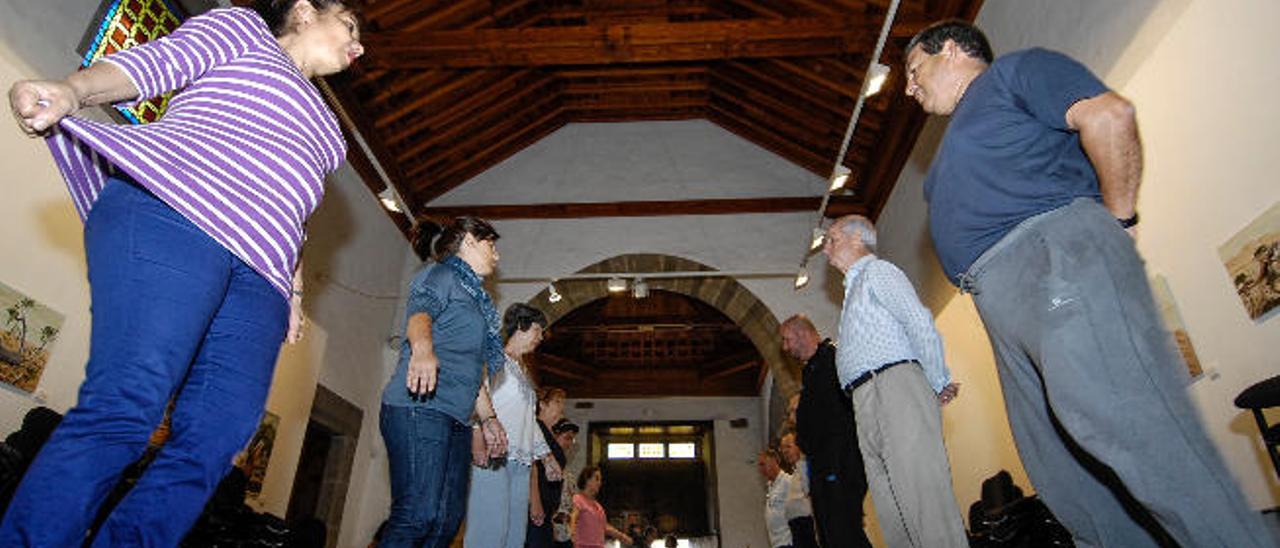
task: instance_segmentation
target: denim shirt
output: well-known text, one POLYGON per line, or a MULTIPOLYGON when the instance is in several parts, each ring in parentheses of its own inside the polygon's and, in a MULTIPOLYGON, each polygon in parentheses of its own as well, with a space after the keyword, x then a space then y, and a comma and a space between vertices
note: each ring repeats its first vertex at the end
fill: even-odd
POLYGON ((469 423, 481 381, 484 364, 483 349, 486 327, 482 311, 472 297, 462 288, 455 272, 444 264, 432 263, 420 270, 411 283, 406 312, 406 319, 423 312, 430 316, 433 349, 439 361, 436 389, 431 397, 413 399, 406 386, 408 363, 412 354, 410 344, 407 338, 402 342, 399 360, 395 371, 383 391, 382 403, 395 406, 421 406, 439 411, 462 423, 469 423))
POLYGON ((845 294, 839 329, 836 361, 841 387, 845 387, 863 374, 884 365, 905 360, 918 360, 933 390, 939 393, 950 381, 950 374, 945 364, 941 339, 934 325, 931 313, 919 300, 911 283, 903 272, 894 265, 873 255, 867 255, 854 263, 844 276, 845 294))

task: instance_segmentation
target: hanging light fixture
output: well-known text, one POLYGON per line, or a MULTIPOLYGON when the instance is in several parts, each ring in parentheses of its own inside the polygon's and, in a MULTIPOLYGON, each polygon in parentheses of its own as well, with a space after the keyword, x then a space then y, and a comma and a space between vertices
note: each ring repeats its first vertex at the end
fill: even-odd
POLYGON ((647 284, 643 278, 636 277, 632 283, 632 296, 636 299, 643 299, 649 297, 649 289, 647 284))
POLYGON ((557 290, 554 284, 554 279, 548 286, 548 295, 547 299, 549 303, 557 303, 562 300, 562 296, 557 290))
POLYGON ((621 293, 627 291, 627 283, 625 279, 616 276, 608 279, 606 287, 610 293, 621 293))
POLYGON ((844 187, 848 181, 851 171, 849 168, 843 165, 838 165, 835 169, 830 181, 828 192, 834 192, 844 187))
POLYGON ((810 246, 810 251, 814 251, 818 249, 823 245, 825 238, 825 233, 821 227, 814 227, 812 234, 812 238, 810 246))
POLYGON ((807 266, 802 265, 796 276, 794 283, 794 288, 797 290, 804 288, 809 282, 809 274, 807 270, 807 266))
POLYGON ((888 75, 890 71, 890 67, 882 63, 876 62, 871 67, 869 74, 869 80, 864 97, 869 97, 879 92, 887 80, 888 75))
POLYGON ((379 200, 383 207, 389 211, 397 213, 403 213, 395 192, 389 185, 385 189, 378 193, 379 200))

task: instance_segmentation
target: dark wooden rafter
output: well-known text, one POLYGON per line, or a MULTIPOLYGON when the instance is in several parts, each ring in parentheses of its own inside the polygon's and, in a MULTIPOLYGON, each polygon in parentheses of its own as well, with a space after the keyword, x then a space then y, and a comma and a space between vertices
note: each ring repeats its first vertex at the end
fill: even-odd
MULTIPOLYGON (((439 209, 419 208, 567 123, 704 118, 825 178, 830 172, 866 69, 867 59, 889 0, 413 0, 372 0, 362 7, 368 56, 353 72, 346 91, 363 105, 364 133, 376 133, 381 162, 402 165, 403 195, 418 212, 446 213, 463 210, 495 218, 560 218, 758 211, 798 211, 816 207, 816 198, 748 199, 741 202, 702 199, 592 204, 497 205, 439 209)), ((973 18, 981 0, 903 0, 883 59, 895 68, 890 87, 867 103, 843 163, 854 170, 854 193, 832 197, 827 214, 877 214, 889 194, 924 118, 916 105, 900 96, 900 50, 909 37, 930 22, 945 17, 973 18)), ((369 172, 371 163, 352 160, 358 171, 369 172)))
POLYGON ((494 205, 432 206, 420 209, 422 215, 433 219, 472 215, 488 219, 563 219, 597 217, 634 217, 680 215, 710 215, 813 211, 819 206, 822 197, 810 196, 716 199, 701 199, 658 201, 597 202, 494 205))
POLYGON ((413 68, 458 68, 645 63, 831 55, 865 50, 875 39, 878 26, 864 18, 808 17, 810 18, 729 20, 701 22, 651 23, 545 28, 449 30, 409 36, 396 32, 369 33, 364 39, 370 52, 370 64, 380 67, 413 68))

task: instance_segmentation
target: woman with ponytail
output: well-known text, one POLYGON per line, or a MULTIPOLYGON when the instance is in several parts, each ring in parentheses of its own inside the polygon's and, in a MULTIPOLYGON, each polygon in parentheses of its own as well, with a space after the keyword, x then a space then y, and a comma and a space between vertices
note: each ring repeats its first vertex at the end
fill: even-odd
POLYGON ((323 196, 325 176, 344 162, 346 147, 337 120, 310 79, 343 71, 363 53, 356 16, 341 0, 279 0, 258 2, 257 9, 216 9, 187 21, 168 36, 121 51, 63 79, 15 82, 8 97, 21 130, 46 138, 84 224, 92 315, 90 355, 77 401, 29 469, 0 527, 0 546, 177 546, 197 518, 210 495, 259 423, 281 343, 301 336, 301 287, 297 269, 305 222, 323 196), (86 542, 86 529, 121 472, 142 454, 170 399, 176 397, 170 438, 128 495, 112 510, 95 537, 86 542), (82 107, 147 99, 178 89, 161 120, 138 126, 111 125, 71 116, 82 107))
POLYGON ((433 258, 412 279, 406 309, 406 326, 397 367, 383 392, 379 426, 387 449, 392 501, 381 547, 448 547, 457 531, 466 509, 472 449, 472 428, 480 430, 484 456, 495 459, 506 453, 506 435, 489 399, 486 378, 499 372, 506 362, 497 310, 482 286, 483 278, 493 273, 499 258, 495 243, 499 236, 489 223, 473 217, 460 217, 443 228, 427 221, 420 224, 413 246, 422 259, 433 258))

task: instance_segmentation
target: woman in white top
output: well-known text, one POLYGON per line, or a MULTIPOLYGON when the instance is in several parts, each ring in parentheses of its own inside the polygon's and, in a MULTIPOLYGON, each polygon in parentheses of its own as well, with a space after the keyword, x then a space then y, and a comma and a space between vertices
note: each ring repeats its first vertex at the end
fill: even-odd
POLYGON ((473 462, 464 541, 467 548, 518 548, 524 546, 530 514, 530 484, 537 480, 533 473, 533 463, 549 455, 550 451, 539 429, 535 412, 538 397, 523 358, 540 343, 547 320, 544 314, 535 308, 517 302, 504 313, 504 326, 506 363, 493 380, 490 395, 498 420, 508 436, 508 453, 504 459, 490 461, 483 437, 477 429, 473 438, 473 462))

